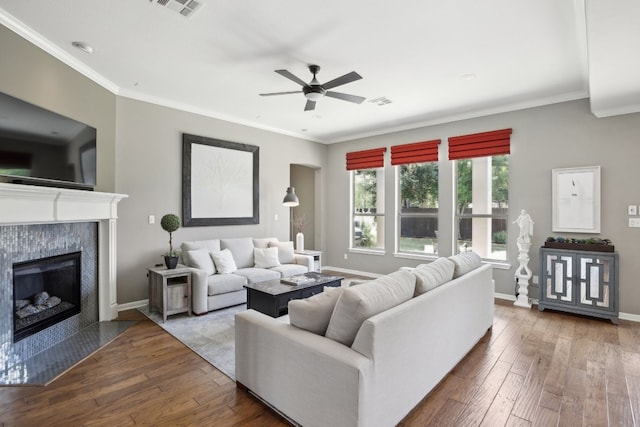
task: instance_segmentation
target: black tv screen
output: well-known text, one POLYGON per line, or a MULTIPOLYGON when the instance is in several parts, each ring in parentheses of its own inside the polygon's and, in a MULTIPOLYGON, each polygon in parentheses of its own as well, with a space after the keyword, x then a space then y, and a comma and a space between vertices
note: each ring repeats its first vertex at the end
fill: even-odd
POLYGON ((0 176, 2 181, 7 182, 85 189, 92 189, 96 184, 96 129, 85 124, 21 100, 0 92, 0 176))

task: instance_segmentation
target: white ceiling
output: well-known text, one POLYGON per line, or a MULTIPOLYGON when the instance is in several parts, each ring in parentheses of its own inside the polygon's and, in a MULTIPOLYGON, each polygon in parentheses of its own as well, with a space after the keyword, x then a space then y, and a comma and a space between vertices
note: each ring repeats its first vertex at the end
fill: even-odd
POLYGON ((330 143, 453 120, 588 97, 598 93, 602 116, 640 111, 640 56, 636 55, 640 33, 640 3, 636 0, 479 0, 411 0, 400 2, 361 0, 330 0, 311 2, 288 0, 198 0, 202 5, 189 19, 152 0, 0 0, 0 22, 118 95, 138 99, 319 142, 330 143), (354 70, 364 78, 332 90, 368 98, 360 105, 326 97, 318 101, 315 111, 303 111, 306 100, 302 93, 261 98, 258 93, 300 90, 300 86, 273 71, 285 68, 306 82, 312 80, 307 65, 320 64, 319 82, 326 82, 354 70), (72 41, 88 42, 95 51, 90 55, 71 46, 72 41))

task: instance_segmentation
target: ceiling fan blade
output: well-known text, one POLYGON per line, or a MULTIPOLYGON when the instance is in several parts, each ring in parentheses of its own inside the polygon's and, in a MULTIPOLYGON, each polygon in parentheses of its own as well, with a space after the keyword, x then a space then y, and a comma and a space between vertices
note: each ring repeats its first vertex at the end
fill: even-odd
POLYGON ((315 109, 316 102, 311 100, 307 100, 304 111, 311 111, 315 109))
POLYGON ((288 71, 289 70, 275 70, 275 72, 283 76, 284 77, 289 79, 297 83, 302 86, 307 86, 307 83, 303 81, 299 78, 288 71))
POLYGON ((294 94, 298 94, 303 92, 299 90, 297 91, 278 92, 274 93, 264 93, 258 94, 261 96, 270 96, 279 95, 294 94))
POLYGON ((326 96, 350 102, 359 104, 363 102, 366 98, 364 97, 353 95, 338 92, 328 91, 326 92, 325 93, 325 97, 326 96))
POLYGON ((330 89, 342 85, 358 80, 363 78, 359 74, 354 71, 349 73, 321 85, 326 89, 330 89))

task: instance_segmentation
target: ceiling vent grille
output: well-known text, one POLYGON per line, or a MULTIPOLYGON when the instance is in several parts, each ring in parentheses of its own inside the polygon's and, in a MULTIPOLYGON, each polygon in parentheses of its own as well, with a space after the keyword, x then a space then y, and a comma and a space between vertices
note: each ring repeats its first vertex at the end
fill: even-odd
POLYGON ((383 96, 384 97, 379 97, 374 99, 370 99, 369 102, 372 103, 373 103, 378 106, 383 106, 389 104, 393 103, 392 102, 391 100, 383 96))
POLYGON ((164 7, 169 10, 176 12, 185 17, 191 17, 196 11, 200 9, 202 5, 199 1, 193 0, 149 0, 159 5, 164 7))

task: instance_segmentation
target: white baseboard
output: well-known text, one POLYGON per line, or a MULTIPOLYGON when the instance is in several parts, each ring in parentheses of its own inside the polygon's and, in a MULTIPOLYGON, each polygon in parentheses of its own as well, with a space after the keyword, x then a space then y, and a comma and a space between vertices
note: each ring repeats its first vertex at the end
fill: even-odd
POLYGON ((132 309, 136 309, 148 305, 148 299, 144 299, 146 300, 141 300, 127 303, 121 304, 118 305, 118 312, 132 309))
POLYGON ((340 272, 347 274, 358 275, 368 277, 372 277, 376 278, 381 277, 384 275, 375 273, 361 271, 341 268, 337 267, 327 266, 322 266, 322 269, 325 269, 333 271, 340 272))
MULTIPOLYGON (((380 277, 384 275, 374 273, 328 266, 324 266, 325 269, 348 274, 357 275, 368 277, 380 277)), ((118 305, 118 312, 132 309, 136 309, 148 305, 148 299, 136 301, 118 305)), ((640 322, 640 315, 625 313, 619 313, 619 319, 635 322, 640 322)), ((494 293, 494 298, 516 302, 516 297, 513 295, 500 293, 494 293)), ((537 304, 537 300, 531 299, 531 304, 537 304)))
POLYGON ((494 298, 499 299, 511 301, 515 302, 516 301, 516 297, 514 295, 499 293, 494 293, 494 298))
POLYGON ((619 319, 626 320, 634 322, 640 322, 640 315, 633 314, 627 313, 619 313, 619 319))

